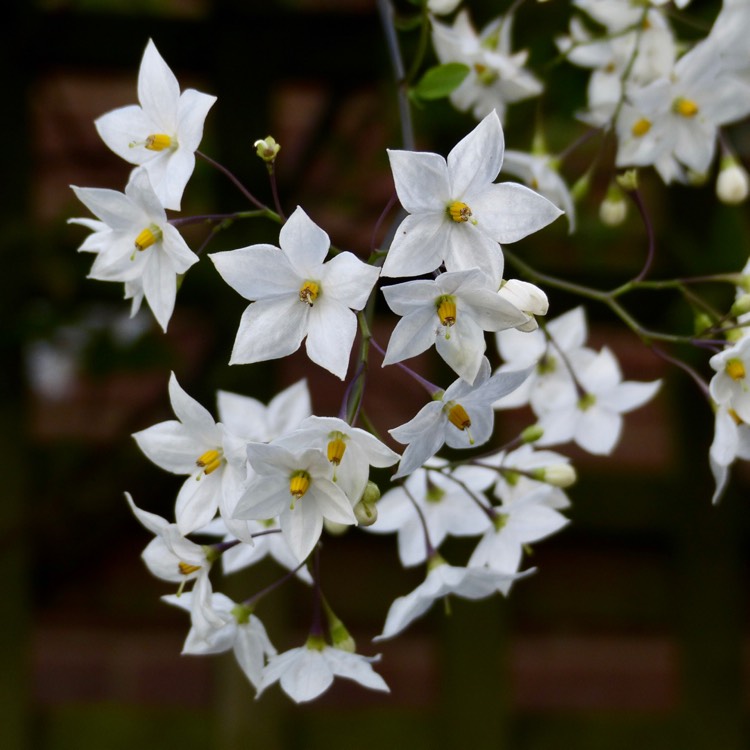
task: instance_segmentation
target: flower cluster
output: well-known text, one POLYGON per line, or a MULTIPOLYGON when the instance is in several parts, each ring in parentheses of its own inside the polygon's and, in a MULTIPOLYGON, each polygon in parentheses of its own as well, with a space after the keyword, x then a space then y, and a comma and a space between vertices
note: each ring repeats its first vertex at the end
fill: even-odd
MULTIPOLYGON (((546 275, 507 249, 565 216, 571 234, 588 187, 588 172, 571 191, 561 171, 564 158, 547 153, 540 136, 531 152, 505 149, 504 121, 510 104, 544 94, 544 82, 527 67, 529 55, 512 51, 513 15, 500 16, 478 32, 457 0, 431 0, 414 10, 439 64, 406 82, 415 101, 443 97, 478 120, 445 156, 429 151, 387 149, 395 195, 403 210, 379 248, 341 249, 300 205, 286 219, 275 181, 275 162, 284 151, 271 135, 252 145, 272 181, 273 207, 257 200, 227 168, 203 158, 232 179, 254 210, 229 214, 170 217, 182 204, 213 97, 181 86, 150 40, 138 76, 138 103, 103 115, 95 125, 105 144, 135 167, 123 191, 74 187, 75 194, 95 217, 69 220, 92 231, 78 249, 95 254, 90 278, 122 283, 134 316, 145 299, 161 329, 168 329, 182 276, 198 261, 206 244, 228 222, 257 219, 278 228, 278 244, 257 243, 210 254, 209 268, 249 303, 239 321, 229 365, 249 365, 284 358, 304 347, 310 361, 344 381, 344 396, 337 415, 316 415, 305 379, 277 393, 267 405, 247 395, 218 391, 216 416, 186 393, 173 372, 167 389, 175 417, 134 433, 136 444, 155 465, 182 478, 171 520, 142 509, 126 494, 132 513, 153 536, 142 554, 149 571, 178 588, 164 600, 190 614, 184 654, 231 652, 259 696, 276 681, 294 701, 309 701, 324 692, 338 675, 380 692, 389 688, 373 667, 380 657, 358 654, 353 638, 322 592, 320 569, 324 535, 362 529, 376 535, 394 534, 402 566, 425 565, 424 582, 390 604, 378 641, 396 636, 442 597, 477 599, 503 594, 534 570, 523 566, 531 546, 563 529, 577 472, 560 447, 570 442, 595 455, 610 455, 621 438, 624 415, 653 399, 661 383, 625 380, 613 350, 589 348, 586 311, 578 306, 545 322, 551 290, 559 289, 605 305, 646 342, 697 343, 712 350, 710 385, 688 365, 681 365, 702 385, 717 415, 710 459, 719 499, 735 459, 750 459, 750 337, 743 334, 750 310, 750 268, 717 280, 732 282, 737 298, 726 316, 705 305, 699 332, 684 336, 648 331, 625 309, 620 298, 644 285, 655 251, 655 236, 633 174, 615 179, 601 216, 611 223, 622 219, 626 194, 639 206, 650 242, 641 273, 608 293, 546 275), (372 355, 424 388, 426 401, 413 416, 401 415, 381 440, 364 402, 367 383, 378 376, 372 355), (312 601, 311 625, 305 641, 278 653, 257 613, 278 585, 299 581, 312 601), (502 447, 493 442, 497 412, 524 407, 530 424, 502 447), (433 348, 451 374, 444 386, 427 381, 409 361, 433 348), (237 602, 216 590, 219 568, 224 575, 245 574, 249 593, 237 602), (280 567, 278 580, 260 589, 248 569, 268 557, 280 567), (381 292, 393 330, 382 346, 373 335, 373 318, 381 292), (197 252, 191 251, 178 228, 201 222, 212 232, 197 252), (457 560, 441 546, 451 535, 472 539, 466 559, 457 560), (496 181, 502 171, 525 183, 496 181)), ((667 184, 708 173, 716 153, 719 128, 750 115, 750 60, 743 42, 750 25, 746 4, 727 0, 705 38, 688 46, 675 37, 662 2, 576 0, 568 35, 556 40, 565 61, 591 69, 587 106, 578 121, 591 127, 584 139, 609 133, 618 139, 610 167, 653 167, 667 184)), ((728 202, 739 202, 747 191, 747 176, 725 141, 718 193, 728 202)))

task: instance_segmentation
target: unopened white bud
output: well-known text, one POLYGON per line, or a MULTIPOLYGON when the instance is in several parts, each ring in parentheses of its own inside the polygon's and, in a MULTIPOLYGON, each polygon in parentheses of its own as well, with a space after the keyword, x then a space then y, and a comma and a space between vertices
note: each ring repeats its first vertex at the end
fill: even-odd
POLYGON ((721 168, 716 183, 716 193, 719 200, 726 204, 732 205, 736 205, 744 201, 747 197, 750 190, 750 179, 746 170, 733 157, 727 157, 722 160, 721 168))
POLYGON ((575 469, 570 464, 564 463, 559 463, 535 470, 531 473, 533 478, 559 488, 565 488, 569 487, 577 481, 577 475, 575 469))
POLYGON ((329 520, 328 518, 324 517, 323 520, 323 524, 326 531, 333 536, 341 536, 349 529, 349 525, 343 524, 329 520))
POLYGON ((623 223, 627 213, 627 206, 622 191, 616 184, 612 184, 608 190, 607 195, 600 205, 599 213, 600 219, 605 225, 614 227, 623 223))

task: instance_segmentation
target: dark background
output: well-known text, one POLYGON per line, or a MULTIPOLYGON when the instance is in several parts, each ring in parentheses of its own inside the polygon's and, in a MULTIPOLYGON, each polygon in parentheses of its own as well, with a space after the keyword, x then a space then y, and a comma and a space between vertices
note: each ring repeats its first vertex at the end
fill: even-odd
MULTIPOLYGON (((217 387, 267 400, 285 385, 307 376, 317 414, 336 414, 343 385, 299 354, 284 362, 230 368, 226 365, 244 300, 226 288, 205 259, 187 274, 167 336, 158 331, 147 311, 129 326, 121 286, 86 280, 91 256, 75 253, 86 232, 65 219, 87 214, 67 186, 123 188, 129 169, 99 142, 92 119, 114 107, 135 102, 137 69, 150 36, 183 85, 217 95, 201 149, 231 168, 262 200, 271 200, 265 173, 251 144, 271 132, 283 145, 278 167, 282 200, 289 213, 299 203, 339 246, 367 257, 374 225, 393 191, 384 148, 400 146, 394 87, 373 0, 234 2, 199 0, 11 0, 2 34, 3 128, 0 298, 4 307, 0 407, 4 468, 0 507, 0 569, 3 573, 0 665, 0 745, 4 748, 310 748, 630 748, 737 749, 748 747, 747 642, 747 473, 740 471, 719 507, 710 507, 712 484, 706 458, 712 430, 711 411, 689 378, 657 357, 601 308, 589 306, 593 346, 611 345, 630 380, 665 379, 658 400, 628 417, 621 445, 610 459, 570 451, 582 478, 571 494, 570 527, 533 549, 537 574, 516 587, 507 601, 453 602, 450 618, 439 607, 396 640, 380 644, 381 671, 393 690, 387 697, 342 681, 312 706, 295 706, 275 687, 258 702, 230 657, 180 657, 188 617, 158 601, 171 587, 150 577, 138 556, 150 537, 128 513, 122 492, 131 490, 139 506, 168 517, 180 482, 145 460, 128 435, 171 416, 165 387, 170 369, 191 394, 212 410, 217 387)), ((747 207, 718 206, 711 186, 668 189, 646 171, 641 182, 658 239, 654 278, 740 270, 750 253, 747 207)), ((609 289, 638 273, 646 251, 645 231, 634 210, 618 230, 601 226, 596 214, 611 175, 612 153, 606 154, 579 209, 579 232, 570 237, 562 221, 513 248, 544 271, 609 289)), ((354 533, 326 540, 322 577, 329 599, 367 654, 392 599, 419 583, 422 571, 400 571, 394 540, 354 533)), ((570 4, 525 2, 518 13, 515 47, 531 49, 531 67, 548 78, 544 102, 512 105, 505 133, 509 148, 527 149, 538 112, 545 118, 550 149, 560 150, 585 131, 573 114, 584 104, 586 73, 566 65, 543 67, 554 55, 553 36, 566 28, 570 4)), ((422 393, 376 360, 365 403, 382 431, 408 420, 422 402, 422 393)), ((268 600, 258 612, 280 651, 302 644, 309 621, 309 596, 295 583, 268 600)), ((242 198, 223 177, 200 162, 182 203, 184 214, 245 209, 242 198)), ((440 101, 414 112, 420 146, 444 153, 475 124, 440 101)), ((691 313, 676 295, 648 293, 626 300, 633 313, 649 326, 690 333, 691 313)), ((210 243, 211 252, 278 238, 275 226, 250 222, 230 229, 210 243)), ((563 173, 572 182, 586 170, 596 150, 582 148, 564 163, 563 173)), ((528 417, 502 413, 498 433, 511 437, 528 417)), ((710 377, 704 352, 670 349, 710 377)), ((574 298, 550 292, 552 318, 578 303, 574 298)), ((730 133, 742 156, 748 157, 750 134, 741 126, 730 133)), ((509 3, 476 3, 480 25, 509 3)), ((381 309, 375 334, 385 343, 394 319, 381 309)), ((710 20, 717 4, 694 0, 692 16, 710 20)), ((732 290, 707 288, 713 303, 728 306, 732 290)), ((446 373, 428 357, 419 371, 438 380, 446 373)), ((230 595, 258 585, 239 578, 227 583, 230 595)), ((206 235, 195 228, 185 236, 194 248, 206 235)), ((459 561, 466 546, 448 547, 459 561)), ((408 56, 415 34, 403 37, 408 56)))

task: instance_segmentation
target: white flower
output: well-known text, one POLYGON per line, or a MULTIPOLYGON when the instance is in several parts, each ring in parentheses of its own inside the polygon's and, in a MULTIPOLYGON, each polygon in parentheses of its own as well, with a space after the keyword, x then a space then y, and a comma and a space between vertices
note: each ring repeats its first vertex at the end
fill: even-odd
POLYGON ((699 175, 706 174, 714 156, 718 128, 746 117, 750 112, 750 85, 724 70, 721 58, 712 45, 698 45, 677 61, 670 76, 657 79, 647 86, 628 90, 629 107, 622 110, 617 126, 619 144, 616 166, 644 166, 653 164, 665 182, 682 178, 681 171, 684 167, 699 175))
POLYGON ((371 664, 379 660, 379 656, 367 657, 327 645, 319 638, 311 636, 305 645, 272 657, 263 672, 262 679, 258 688, 258 698, 268 686, 278 681, 282 689, 297 703, 313 700, 328 689, 336 676, 352 680, 370 689, 389 692, 389 688, 381 676, 373 671, 371 664))
POLYGON ((469 561, 469 566, 484 566, 502 573, 514 573, 519 568, 525 544, 538 541, 556 532, 568 523, 567 519, 551 506, 548 497, 551 488, 544 486, 539 486, 509 503, 493 509, 495 516, 492 525, 480 540, 469 561))
POLYGON ((221 653, 232 650, 239 665, 251 684, 258 689, 266 659, 274 656, 276 652, 261 621, 245 606, 234 602, 222 593, 213 593, 209 579, 205 576, 197 582, 193 590, 178 596, 170 595, 161 597, 165 602, 190 612, 192 625, 184 643, 182 654, 198 655, 221 653))
POLYGON ((280 527, 285 538, 299 562, 305 560, 316 544, 321 534, 324 518, 339 524, 356 524, 352 506, 345 493, 331 478, 331 468, 326 456, 316 449, 293 452, 279 444, 252 443, 247 446, 248 460, 255 473, 235 508, 235 518, 261 520, 280 516, 280 527))
POLYGON ((494 287, 498 288, 503 275, 503 255, 498 243, 516 241, 544 227, 560 215, 561 211, 546 199, 523 186, 513 183, 494 184, 503 162, 504 138, 499 118, 494 110, 451 150, 446 161, 442 156, 431 152, 388 151, 396 189, 400 202, 409 214, 399 226, 385 260, 382 273, 386 276, 415 276, 434 271, 444 262, 449 272, 478 267, 486 273, 494 287))
POLYGON ((750 371, 750 337, 743 337, 740 341, 711 357, 709 363, 716 372, 709 384, 711 396, 717 404, 734 410, 739 418, 744 422, 750 423, 750 388, 747 375, 750 371))
MULTIPOLYGON (((144 295, 161 327, 165 330, 174 309, 177 285, 177 277, 198 261, 198 256, 191 251, 177 230, 168 223, 166 215, 153 190, 146 172, 140 169, 133 172, 123 194, 113 190, 71 186, 77 197, 102 221, 88 224, 94 231, 78 250, 98 253, 88 277, 99 280, 124 282, 131 285, 129 296, 134 296, 136 290, 144 295)), ((85 224, 85 220, 73 219, 74 223, 85 224)))
MULTIPOLYGON (((552 445, 572 440, 585 450, 595 455, 608 455, 615 448, 621 433, 623 421, 622 415, 643 405, 653 397, 659 388, 661 381, 643 382, 622 381, 622 375, 616 359, 610 350, 605 347, 597 355, 570 358, 580 390, 572 384, 568 389, 568 397, 557 400, 552 408, 541 413, 538 424, 545 431, 536 444, 540 446, 552 445)), ((591 353, 582 351, 586 356, 591 353)))
POLYGON ((377 641, 392 637, 404 630, 411 623, 430 609, 435 600, 451 595, 472 600, 486 598, 498 592, 507 594, 513 582, 519 578, 532 572, 531 569, 522 574, 500 573, 485 567, 461 567, 449 565, 438 555, 430 560, 426 580, 407 595, 396 599, 390 607, 382 633, 373 640, 377 641))
POLYGON ((525 313, 528 317, 526 322, 513 328, 519 331, 526 332, 535 330, 539 327, 535 316, 543 316, 547 314, 549 305, 547 297, 543 290, 531 283, 516 279, 511 279, 503 282, 498 291, 498 296, 509 302, 515 307, 525 313))
POLYGON ((129 493, 124 494, 133 513, 143 526, 155 535, 142 554, 142 558, 153 575, 163 580, 184 584, 189 581, 208 576, 213 558, 211 548, 199 545, 184 537, 175 524, 157 515, 138 508, 129 493))
POLYGON ((381 289, 391 310, 402 316, 391 335, 383 362, 384 366, 421 354, 434 343, 438 353, 458 375, 472 384, 479 370, 486 347, 484 331, 497 331, 526 324, 530 317, 489 287, 485 274, 478 269, 444 273, 433 280, 417 280, 385 287, 381 289))
POLYGON ((95 121, 96 128, 105 144, 120 157, 131 164, 143 166, 148 172, 159 200, 165 208, 179 210, 184 189, 194 169, 196 151, 202 138, 204 121, 216 98, 190 89, 180 93, 179 84, 150 39, 141 62, 138 80, 138 97, 141 105, 131 105, 111 111, 95 121))
POLYGON ((512 15, 501 17, 489 24, 478 34, 472 24, 466 10, 461 10, 451 27, 433 20, 433 45, 441 63, 459 62, 470 68, 467 77, 450 95, 450 100, 456 108, 462 111, 471 111, 476 119, 480 119, 495 110, 502 122, 505 118, 506 105, 539 95, 544 88, 536 77, 524 68, 529 54, 525 51, 513 53, 511 37, 512 15))
POLYGON ((527 380, 516 389, 494 404, 495 409, 515 408, 530 403, 536 413, 553 408, 560 398, 565 399, 573 382, 567 360, 582 350, 587 337, 587 326, 584 308, 579 306, 548 322, 546 326, 546 333, 540 330, 525 332, 511 330, 499 332, 496 336, 497 349, 505 362, 497 372, 508 372, 530 367, 534 367, 527 380))
POLYGON ((169 384, 169 391, 172 407, 178 419, 163 422, 134 434, 134 438, 147 457, 160 467, 173 473, 189 475, 177 497, 175 512, 177 524, 182 533, 187 534, 207 524, 215 516, 221 494, 229 495, 228 504, 232 504, 241 490, 245 478, 243 470, 230 465, 223 427, 214 421, 210 413, 183 390, 172 372, 169 384))
POLYGON ((363 308, 378 277, 379 270, 362 262, 349 252, 343 252, 324 264, 330 245, 329 236, 298 207, 281 229, 279 239, 281 248, 263 244, 212 254, 211 258, 224 280, 248 300, 255 300, 243 314, 229 364, 249 363, 284 357, 296 351, 305 337, 308 357, 344 380, 357 327, 355 311, 363 308))
MULTIPOLYGON (((406 480, 403 487, 395 487, 384 494, 377 504, 378 520, 365 530, 375 533, 398 533, 398 550, 401 563, 407 568, 425 561, 430 553, 426 542, 425 533, 432 548, 437 549, 448 535, 457 536, 474 536, 483 533, 490 524, 490 518, 475 498, 487 487, 487 473, 472 466, 464 466, 452 472, 460 483, 439 471, 431 471, 421 468, 414 471, 406 480), (476 497, 471 496, 465 487, 472 491, 476 497)), ((433 468, 445 467, 445 462, 432 458, 426 465, 433 468)))
POLYGON ((275 443, 293 450, 301 450, 316 448, 328 457, 331 478, 346 494, 353 506, 359 502, 367 484, 370 466, 381 468, 393 465, 401 457, 368 432, 351 426, 346 422, 338 418, 310 416, 299 425, 298 429, 278 439, 275 443))
POLYGON ((713 503, 717 503, 725 490, 729 475, 729 469, 736 459, 750 460, 750 425, 741 420, 735 412, 721 405, 717 405, 715 417, 715 428, 714 439, 709 451, 709 458, 711 469, 715 479, 716 487, 712 499, 713 503))
POLYGON ((444 443, 453 448, 468 448, 482 445, 490 439, 494 423, 494 413, 491 407, 493 403, 519 386, 529 374, 529 370, 501 373, 490 377, 490 366, 486 357, 472 386, 462 379, 457 380, 443 392, 435 395, 432 401, 423 407, 411 421, 388 431, 396 440, 407 445, 393 480, 407 475, 422 465, 437 452, 444 443))

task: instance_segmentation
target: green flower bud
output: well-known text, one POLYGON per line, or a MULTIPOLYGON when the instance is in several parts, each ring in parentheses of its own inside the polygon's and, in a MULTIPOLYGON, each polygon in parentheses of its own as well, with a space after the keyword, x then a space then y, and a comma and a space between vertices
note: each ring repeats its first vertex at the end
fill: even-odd
POLYGON ((264 139, 260 139, 255 141, 254 145, 257 155, 264 161, 268 163, 273 163, 281 147, 270 134, 264 139))

